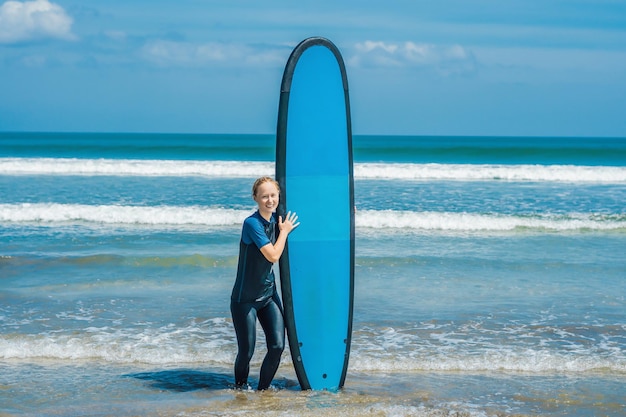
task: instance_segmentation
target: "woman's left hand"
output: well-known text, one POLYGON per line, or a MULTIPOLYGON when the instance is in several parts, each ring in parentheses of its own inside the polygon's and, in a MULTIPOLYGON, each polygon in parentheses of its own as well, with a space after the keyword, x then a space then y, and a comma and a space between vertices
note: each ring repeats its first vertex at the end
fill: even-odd
POLYGON ((284 222, 281 215, 279 216, 278 223, 280 232, 284 232, 289 233, 299 226, 298 217, 296 213, 291 211, 286 214, 284 222))

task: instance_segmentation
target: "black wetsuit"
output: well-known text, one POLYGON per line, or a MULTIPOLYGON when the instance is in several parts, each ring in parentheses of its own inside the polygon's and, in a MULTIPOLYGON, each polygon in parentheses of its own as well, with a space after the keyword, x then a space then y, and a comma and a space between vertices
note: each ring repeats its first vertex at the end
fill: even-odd
POLYGON ((258 211, 245 220, 242 232, 236 281, 231 296, 231 312, 237 338, 238 350, 234 369, 236 386, 246 386, 249 373, 249 365, 255 349, 256 337, 256 320, 258 319, 265 333, 267 352, 260 371, 258 389, 263 390, 268 388, 278 368, 285 343, 285 329, 281 302, 277 293, 272 265, 259 250, 268 243, 275 243, 278 230, 275 216, 270 223, 263 218, 258 211))

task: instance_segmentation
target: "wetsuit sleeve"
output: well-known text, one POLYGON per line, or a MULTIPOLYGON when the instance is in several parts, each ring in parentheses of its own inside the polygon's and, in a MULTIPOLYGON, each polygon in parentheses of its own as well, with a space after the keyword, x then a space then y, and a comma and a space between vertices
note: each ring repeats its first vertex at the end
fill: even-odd
POLYGON ((265 232, 264 225, 257 219, 250 217, 245 220, 243 227, 242 235, 242 239, 245 244, 249 244, 254 243, 259 249, 271 242, 265 232))

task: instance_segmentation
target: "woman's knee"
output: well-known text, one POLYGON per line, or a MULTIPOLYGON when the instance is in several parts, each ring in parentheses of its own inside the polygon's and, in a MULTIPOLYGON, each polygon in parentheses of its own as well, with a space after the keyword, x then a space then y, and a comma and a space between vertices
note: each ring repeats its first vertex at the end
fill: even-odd
POLYGON ((284 331, 277 330, 272 336, 268 338, 267 343, 267 347, 268 351, 272 351, 274 353, 282 354, 285 348, 285 340, 284 331))
POLYGON ((275 352, 281 353, 284 351, 285 347, 285 345, 284 340, 283 340, 273 343, 270 347, 269 345, 268 350, 271 350, 275 352))
POLYGON ((266 356, 270 361, 274 361, 278 362, 282 356, 284 349, 284 345, 274 345, 268 347, 266 356))

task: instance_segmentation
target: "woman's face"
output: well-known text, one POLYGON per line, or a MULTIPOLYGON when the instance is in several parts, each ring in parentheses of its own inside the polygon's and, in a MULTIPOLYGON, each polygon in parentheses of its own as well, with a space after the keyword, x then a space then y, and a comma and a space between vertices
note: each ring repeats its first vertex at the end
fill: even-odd
POLYGON ((270 214, 274 212, 278 206, 279 200, 279 192, 276 186, 271 182, 265 182, 260 184, 254 197, 254 199, 257 203, 259 207, 259 211, 263 214, 270 214))

